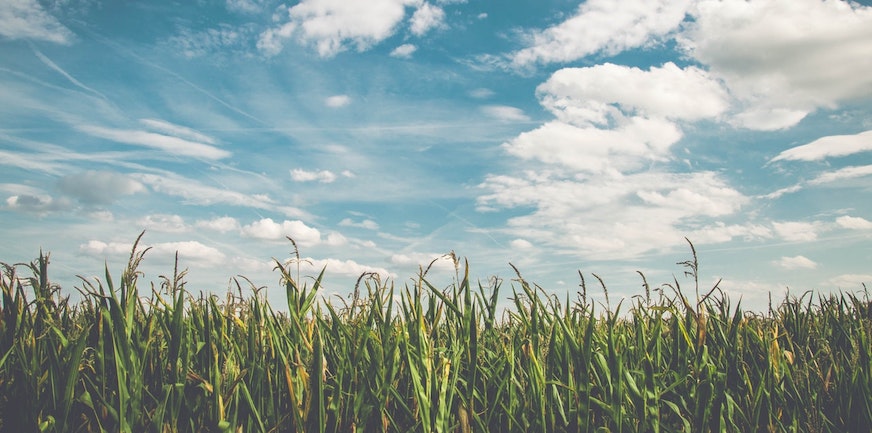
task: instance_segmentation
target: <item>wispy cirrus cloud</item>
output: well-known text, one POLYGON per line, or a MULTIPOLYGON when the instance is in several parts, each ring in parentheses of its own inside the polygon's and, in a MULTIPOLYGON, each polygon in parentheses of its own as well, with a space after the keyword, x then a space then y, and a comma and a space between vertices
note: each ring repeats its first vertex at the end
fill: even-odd
POLYGON ((525 114, 524 111, 516 107, 501 105, 489 105, 481 107, 481 111, 492 118, 507 122, 522 122, 529 121, 530 117, 525 114))
POLYGON ((76 128, 80 131, 95 137, 106 139, 114 142, 141 146, 158 150, 174 155, 215 160, 226 158, 232 155, 230 152, 211 145, 164 134, 138 130, 108 128, 91 125, 77 125, 76 128))
POLYGON ((167 172, 159 174, 147 173, 131 173, 129 176, 147 186, 152 190, 161 193, 183 198, 185 203, 200 205, 215 205, 222 204, 274 211, 279 212, 290 217, 310 217, 308 213, 300 209, 280 204, 267 195, 246 193, 225 188, 206 185, 194 179, 167 172))
POLYGON ((62 44, 70 44, 75 37, 73 33, 52 15, 36 0, 7 0, 0 3, 0 35, 9 39, 26 39, 46 41, 62 44))
POLYGON ((867 165, 863 166, 850 166, 828 172, 823 173, 808 182, 810 185, 821 185, 838 181, 862 177, 868 176, 872 175, 872 165, 867 165))

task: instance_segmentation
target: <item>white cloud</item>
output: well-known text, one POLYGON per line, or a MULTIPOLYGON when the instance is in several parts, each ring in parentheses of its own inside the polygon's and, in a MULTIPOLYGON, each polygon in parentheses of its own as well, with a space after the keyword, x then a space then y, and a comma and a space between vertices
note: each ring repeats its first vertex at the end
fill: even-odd
POLYGON ((410 29, 413 34, 417 36, 422 36, 430 30, 442 25, 445 17, 445 13, 443 9, 426 2, 424 2, 414 13, 410 20, 410 29))
POLYGON ((340 246, 348 244, 348 240, 345 236, 338 232, 331 232, 327 234, 324 244, 331 246, 340 246))
POLYGON ((837 225, 843 228, 849 229, 862 230, 867 230, 872 229, 872 221, 867 220, 861 217, 854 217, 846 215, 837 218, 836 221, 837 225))
POLYGON ((112 242, 108 243, 97 240, 89 240, 88 242, 79 246, 79 250, 84 253, 90 255, 103 257, 129 254, 132 248, 132 243, 124 243, 112 242))
POLYGON ((213 220, 201 220, 196 222, 194 226, 224 233, 225 233, 241 229, 241 225, 234 217, 225 216, 212 219, 213 220))
POLYGON ((736 238, 741 238, 747 240, 753 240, 768 239, 772 238, 772 231, 770 228, 756 224, 738 224, 728 225, 722 222, 715 222, 714 224, 701 228, 693 230, 687 234, 687 238, 698 244, 712 244, 728 242, 736 238))
POLYGON ((307 213, 297 208, 277 204, 274 200, 262 194, 253 194, 234 191, 224 188, 218 188, 205 185, 194 179, 183 177, 172 173, 154 174, 135 173, 130 176, 148 186, 154 191, 183 198, 186 204, 210 205, 222 203, 233 205, 280 212, 289 217, 307 217, 307 213))
POLYGON ((241 227, 242 234, 252 238, 270 240, 282 240, 286 237, 291 237, 299 246, 311 246, 318 245, 321 241, 320 231, 316 228, 310 227, 301 221, 297 220, 285 220, 281 222, 275 222, 270 218, 266 218, 241 227))
POLYGON ((308 171, 301 169, 295 169, 291 170, 291 178, 297 182, 304 182, 317 181, 323 183, 333 183, 338 177, 332 172, 327 170, 317 171, 308 171))
POLYGON ((28 39, 45 41, 69 45, 74 37, 73 33, 43 8, 37 0, 5 0, 0 3, 0 35, 9 39, 28 39))
POLYGON ((815 223, 801 222, 792 221, 794 222, 774 222, 773 227, 777 235, 787 241, 812 241, 817 239, 817 232, 819 225, 815 223))
POLYGON ((531 119, 520 109, 516 107, 500 105, 489 105, 481 107, 482 112, 489 116, 502 121, 509 122, 523 122, 531 119))
POLYGON ((397 47, 389 54, 393 57, 402 58, 410 58, 417 48, 414 44, 407 43, 401 45, 397 47))
POLYGON ((56 211, 62 211, 70 208, 71 204, 63 198, 57 199, 45 194, 39 194, 35 195, 27 194, 20 194, 10 196, 6 199, 6 203, 9 209, 21 212, 43 215, 56 211))
MULTIPOLYGON (((532 208, 532 212, 510 218, 505 231, 515 236, 527 239, 536 239, 537 244, 551 246, 556 251, 593 259, 618 258, 630 258, 649 251, 680 245, 688 231, 703 229, 699 226, 702 217, 718 217, 732 215, 748 201, 747 197, 727 185, 716 173, 704 172, 679 174, 650 171, 625 175, 583 177, 551 171, 529 171, 517 176, 488 176, 481 187, 488 192, 478 198, 479 209, 532 208)), ((760 230, 745 229, 732 234, 721 232, 719 236, 730 235, 757 236, 760 230)))
POLYGON ((846 167, 830 172, 824 173, 809 181, 809 184, 818 185, 835 182, 841 180, 850 179, 872 175, 872 165, 867 165, 865 166, 852 166, 846 167))
POLYGON ((862 152, 872 151, 872 130, 852 135, 840 135, 828 136, 817 139, 807 144, 791 148, 782 152, 770 161, 771 162, 782 160, 790 160, 811 161, 822 160, 829 157, 839 157, 862 152))
POLYGON ((872 8, 842 1, 800 0, 774 0, 756 1, 734 0, 701 0, 691 9, 692 18, 679 41, 691 55, 708 66, 712 74, 724 80, 733 95, 742 102, 742 110, 735 118, 736 123, 747 128, 769 130, 789 127, 799 122, 805 115, 819 107, 832 107, 839 102, 872 95, 872 43, 872 8))
POLYGON ((92 136, 110 140, 115 142, 142 146, 163 151, 174 155, 217 160, 231 156, 230 152, 211 145, 162 134, 136 130, 130 130, 114 129, 88 125, 81 125, 76 128, 92 136))
POLYGON ((267 56, 274 56, 280 53, 283 49, 284 41, 292 36, 297 27, 297 23, 292 21, 273 28, 268 29, 261 33, 258 39, 256 46, 260 52, 267 56))
POLYGON ((523 133, 503 145, 509 153, 526 160, 532 159, 585 172, 614 175, 619 171, 634 170, 652 161, 667 159, 669 147, 679 140, 682 134, 673 123, 667 121, 636 118, 628 119, 626 124, 611 130, 592 127, 579 127, 561 122, 549 122, 534 130, 523 133))
POLYGON ((362 228, 370 230, 378 230, 379 226, 375 221, 369 219, 365 219, 359 222, 355 222, 349 218, 345 218, 339 222, 339 226, 349 227, 353 227, 362 228))
POLYGON ((365 273, 376 273, 383 279, 392 278, 396 278, 396 274, 393 273, 384 268, 361 264, 353 260, 344 260, 332 258, 322 259, 318 259, 307 257, 300 260, 301 271, 310 274, 315 274, 326 268, 326 275, 332 275, 337 274, 352 277, 357 277, 365 273))
POLYGON ((178 52, 188 58, 193 58, 211 55, 211 56, 225 54, 229 52, 243 54, 249 49, 248 44, 253 37, 254 27, 250 25, 246 26, 232 26, 228 24, 222 23, 213 28, 209 28, 197 31, 186 28, 180 29, 178 34, 167 39, 168 44, 174 52, 178 52))
POLYGON ((607 125, 609 118, 621 118, 621 113, 651 118, 694 120, 717 117, 728 108, 727 94, 720 84, 705 71, 694 67, 680 68, 671 62, 659 67, 654 66, 647 70, 608 63, 585 68, 565 68, 557 71, 544 83, 536 89, 542 105, 561 120, 578 125, 607 125))
POLYGON ((825 284, 832 286, 839 289, 846 289, 850 290, 861 289, 864 283, 867 287, 872 286, 872 274, 841 274, 826 281, 825 284))
POLYGON ((449 254, 425 253, 412 252, 410 253, 401 253, 395 254, 390 257, 390 262, 395 265, 407 267, 420 267, 426 269, 429 265, 431 270, 452 271, 455 269, 455 263, 449 254))
POLYGON ((417 0, 372 0, 364 2, 351 2, 343 0, 303 0, 297 4, 286 9, 290 21, 262 33, 258 46, 266 55, 274 55, 281 51, 282 41, 296 34, 303 43, 313 45, 321 57, 330 57, 347 49, 350 44, 359 51, 363 51, 391 36, 396 30, 398 24, 404 19, 406 6, 417 4, 417 0))
POLYGON ((238 12, 253 14, 263 11, 267 4, 265 0, 226 0, 226 6, 228 10, 238 12))
POLYGON ((661 67, 653 67, 648 70, 609 64, 583 68, 567 68, 559 70, 536 89, 542 105, 556 116, 558 121, 548 122, 535 130, 523 133, 504 145, 509 153, 524 159, 533 159, 591 173, 613 173, 636 169, 653 161, 663 161, 668 159, 670 147, 682 138, 682 132, 672 120, 694 120, 716 117, 727 108, 727 95, 720 85, 703 71, 692 67, 681 69, 669 62, 661 67))
POLYGON ((624 50, 645 45, 654 37, 663 36, 676 29, 683 20, 691 0, 589 0, 580 5, 575 15, 557 25, 529 35, 530 42, 528 47, 513 53, 512 62, 518 66, 525 66, 536 63, 570 62, 598 52, 609 54, 616 54, 624 50))
POLYGON ((178 215, 166 214, 151 214, 139 219, 136 224, 143 228, 161 232, 178 233, 185 232, 189 230, 182 217, 178 215))
POLYGON ((139 120, 141 124, 159 132, 181 138, 207 144, 215 144, 215 140, 211 137, 191 128, 171 123, 163 120, 143 118, 139 120))
POLYGON ((325 105, 332 108, 338 108, 346 106, 351 103, 351 98, 347 95, 334 95, 325 99, 325 105))
POLYGON ((476 99, 486 99, 494 96, 496 94, 493 90, 486 88, 477 88, 469 92, 470 96, 476 99))
POLYGON ((817 263, 803 256, 799 255, 794 257, 782 257, 778 260, 774 262, 775 265, 787 270, 806 269, 814 269, 817 267, 817 263))
MULTIPOLYGON (((177 252, 181 261, 192 261, 198 264, 217 266, 224 264, 226 260, 225 254, 213 247, 208 246, 196 241, 180 241, 178 242, 170 242, 139 245, 140 251, 150 248, 146 256, 164 260, 172 260, 177 252)), ((78 247, 83 254, 105 258, 115 256, 122 256, 129 255, 133 245, 125 242, 105 242, 97 240, 90 240, 78 247)))
POLYGON ((533 244, 525 239, 515 239, 510 242, 510 248, 517 250, 528 250, 533 248, 533 244))
POLYGON ((122 196, 134 194, 147 191, 144 185, 126 175, 114 172, 89 170, 81 173, 65 176, 58 180, 58 188, 63 192, 74 197, 82 203, 93 205, 98 204, 110 204, 122 196))
POLYGON ((222 252, 215 248, 203 244, 197 241, 181 241, 177 242, 158 243, 151 245, 151 253, 163 258, 169 258, 174 257, 177 251, 181 261, 191 261, 202 264, 215 265, 223 265, 227 257, 222 252))

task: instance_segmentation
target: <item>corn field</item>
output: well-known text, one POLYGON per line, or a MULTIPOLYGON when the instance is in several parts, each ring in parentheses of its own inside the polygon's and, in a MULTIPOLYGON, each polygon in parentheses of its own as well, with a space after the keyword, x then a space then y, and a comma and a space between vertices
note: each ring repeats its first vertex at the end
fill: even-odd
MULTIPOLYGON (((275 263, 287 296, 287 309, 276 310, 256 292, 243 298, 243 283, 225 297, 188 291, 178 263, 172 275, 142 288, 137 269, 147 251, 135 248, 120 278, 82 279, 81 300, 73 303, 48 279, 48 254, 29 264, 3 265, 0 319, 0 432, 685 432, 868 432, 872 422, 872 314, 868 292, 790 296, 764 313, 745 312, 718 288, 700 289, 696 252, 692 259, 678 264, 688 277, 651 289, 641 274, 645 293, 612 306, 590 300, 582 273, 580 292, 562 300, 549 295, 517 273, 507 289, 498 282, 485 285, 469 281, 467 263, 458 263, 458 276, 446 289, 431 285, 423 268, 418 278, 400 288, 373 275, 362 275, 348 299, 328 303, 318 294, 324 271, 305 285, 293 271, 293 260, 275 263)), ((607 287, 594 275, 598 293, 607 287)))

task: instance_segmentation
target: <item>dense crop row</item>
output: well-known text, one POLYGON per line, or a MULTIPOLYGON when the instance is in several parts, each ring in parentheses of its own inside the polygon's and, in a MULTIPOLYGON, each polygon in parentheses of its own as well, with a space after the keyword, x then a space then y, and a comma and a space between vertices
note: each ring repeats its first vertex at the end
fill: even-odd
POLYGON ((287 311, 278 312, 256 294, 246 298, 188 293, 182 271, 145 290, 137 287, 137 267, 146 251, 134 251, 120 279, 83 280, 83 300, 71 304, 47 278, 47 255, 28 265, 4 266, 0 319, 0 432, 115 432, 298 432, 458 432, 609 431, 613 432, 726 431, 867 431, 872 422, 872 317, 867 293, 788 298, 764 315, 747 313, 729 303, 717 286, 708 293, 699 293, 696 256, 684 263, 692 288, 682 290, 677 280, 613 308, 597 306, 582 290, 574 300, 550 297, 518 275, 511 285, 508 308, 499 307, 500 285, 471 285, 465 265, 459 268, 458 279, 444 290, 430 285, 423 270, 418 281, 400 288, 365 274, 350 299, 338 306, 318 300, 319 275, 308 288, 285 263, 276 262, 287 292, 287 311))

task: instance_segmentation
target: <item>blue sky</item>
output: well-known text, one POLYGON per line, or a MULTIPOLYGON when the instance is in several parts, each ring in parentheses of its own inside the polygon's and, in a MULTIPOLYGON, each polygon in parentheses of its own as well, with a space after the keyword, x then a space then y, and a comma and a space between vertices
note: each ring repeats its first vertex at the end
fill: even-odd
MULTIPOLYGON (((0 5, 0 260, 8 263, 32 260, 41 249, 52 252, 52 278, 72 294, 80 276, 101 275, 104 261, 118 275, 136 236, 145 229, 144 282, 171 273, 175 251, 188 271, 188 289, 224 293, 236 274, 250 278, 276 306, 284 299, 270 259, 287 259, 292 248, 284 236, 295 238, 308 276, 327 266, 325 295, 347 295, 361 272, 377 272, 402 286, 430 261, 452 251, 470 261, 473 279, 514 278, 511 262, 530 280, 561 296, 578 291, 578 271, 603 277, 613 297, 642 294, 641 270, 653 286, 683 277, 679 262, 690 258, 685 236, 698 248, 704 287, 722 278, 721 288, 752 308, 765 308, 770 291, 777 300, 786 290, 856 290, 872 282, 872 12, 869 3, 810 0, 590 0, 586 1, 342 0, 229 0, 122 2, 91 0, 3 0, 0 5)), ((454 265, 443 258, 431 270, 435 286, 450 285, 454 265)))

